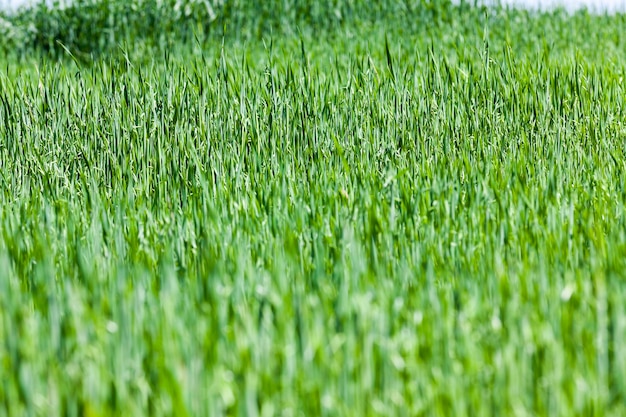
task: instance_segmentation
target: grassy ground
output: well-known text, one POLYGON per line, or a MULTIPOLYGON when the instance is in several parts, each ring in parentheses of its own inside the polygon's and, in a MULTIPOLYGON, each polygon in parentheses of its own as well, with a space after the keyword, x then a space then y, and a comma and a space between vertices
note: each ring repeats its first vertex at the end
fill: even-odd
POLYGON ((44 15, 41 9, 5 18, 6 41, 0 67, 0 416, 221 416, 626 416, 626 223, 625 18, 556 13, 541 15, 417 1, 390 1, 371 6, 357 2, 237 3, 189 15, 141 7, 149 2, 103 4, 44 15), (139 15, 119 20, 129 3, 139 15), (90 38, 75 36, 82 28, 92 28, 90 38), (152 31, 146 25, 148 9, 153 13, 152 31))

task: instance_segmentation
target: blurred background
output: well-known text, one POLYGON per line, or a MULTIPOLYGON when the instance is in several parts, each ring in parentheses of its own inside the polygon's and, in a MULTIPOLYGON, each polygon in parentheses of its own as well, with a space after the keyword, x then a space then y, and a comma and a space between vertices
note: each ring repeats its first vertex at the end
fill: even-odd
MULTIPOLYGON (((509 5, 515 7, 522 7, 539 10, 557 7, 562 7, 570 11, 574 11, 586 8, 590 11, 599 13, 610 12, 622 12, 626 11, 626 0, 481 0, 482 3, 495 3, 499 2, 504 5, 509 5)), ((42 0, 0 0, 0 9, 7 11, 15 11, 21 8, 31 6, 42 0)), ((52 4, 54 0, 47 0, 48 4, 52 4)))
POLYGON ((571 11, 587 8, 589 10, 595 12, 617 12, 626 10, 626 0, 501 0, 502 4, 535 9, 543 9, 557 7, 563 7, 571 11))
MULTIPOLYGON (((610 12, 622 12, 626 11, 626 0, 481 0, 482 3, 495 3, 499 2, 504 5, 508 5, 516 7, 523 7, 537 10, 558 7, 562 7, 570 11, 574 11, 586 8, 590 11, 599 13, 610 12)), ((0 0, 0 9, 7 11, 15 11, 23 7, 28 7, 42 0, 0 0)), ((48 4, 52 4, 54 0, 48 0, 48 4)))

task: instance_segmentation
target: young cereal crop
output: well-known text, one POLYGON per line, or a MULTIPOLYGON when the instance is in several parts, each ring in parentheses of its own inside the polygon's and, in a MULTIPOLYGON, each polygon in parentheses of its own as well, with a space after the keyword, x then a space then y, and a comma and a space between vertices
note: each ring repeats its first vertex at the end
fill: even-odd
POLYGON ((529 12, 427 1, 385 2, 213 2, 213 20, 198 12, 174 15, 174 3, 106 1, 49 12, 36 9, 1 18, 12 28, 0 58, 0 416, 616 416, 626 415, 626 116, 624 16, 529 12), (88 38, 74 37, 72 22, 90 22, 88 38))

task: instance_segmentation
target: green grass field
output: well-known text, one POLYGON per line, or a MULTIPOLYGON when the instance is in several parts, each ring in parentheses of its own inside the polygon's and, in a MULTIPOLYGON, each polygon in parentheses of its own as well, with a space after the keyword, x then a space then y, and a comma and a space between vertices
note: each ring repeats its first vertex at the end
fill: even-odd
POLYGON ((189 2, 112 0, 52 11, 41 8, 0 18, 0 232, 0 417, 32 416, 625 416, 626 404, 626 17, 499 10, 418 0, 371 2, 361 0, 189 2))

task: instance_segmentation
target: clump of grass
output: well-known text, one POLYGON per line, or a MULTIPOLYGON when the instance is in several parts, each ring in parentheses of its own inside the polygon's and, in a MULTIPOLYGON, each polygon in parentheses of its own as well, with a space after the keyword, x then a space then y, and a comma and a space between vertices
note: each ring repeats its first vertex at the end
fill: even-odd
POLYGON ((622 17, 551 16, 499 10, 487 13, 464 5, 454 8, 419 3, 412 12, 440 15, 439 25, 423 28, 400 25, 404 18, 371 24, 378 15, 346 23, 325 34, 309 30, 263 39, 223 36, 221 43, 179 42, 165 53, 158 46, 125 44, 89 62, 76 58, 76 49, 63 43, 63 56, 4 57, 0 79, 0 312, 0 415, 466 415, 623 415, 626 392, 626 312, 624 307, 626 258, 624 170, 623 49, 614 37, 622 17), (568 44, 558 42, 557 33, 583 33, 568 44), (599 37, 590 40, 583 34, 596 28, 599 37))

